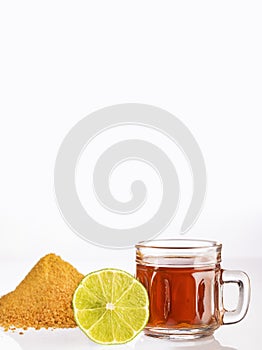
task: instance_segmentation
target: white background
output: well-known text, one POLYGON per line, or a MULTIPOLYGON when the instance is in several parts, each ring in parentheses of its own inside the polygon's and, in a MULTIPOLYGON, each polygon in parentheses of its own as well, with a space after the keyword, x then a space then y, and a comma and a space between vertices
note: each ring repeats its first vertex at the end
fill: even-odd
MULTIPOLYGON (((96 247, 81 240, 65 224, 56 205, 53 186, 53 172, 57 151, 67 132, 81 119, 93 111, 109 105, 128 102, 146 103, 161 107, 176 115, 191 131, 202 149, 208 173, 208 185, 206 201, 201 216, 186 237, 217 239, 223 242, 224 260, 234 258, 241 263, 241 268, 245 269, 244 261, 250 257, 261 257, 262 204, 261 126, 262 108, 262 47, 261 43, 262 23, 262 6, 260 1, 68 1, 12 1, 0 2, 0 64, 0 150, 1 154, 0 175, 0 259, 5 265, 12 260, 17 261, 15 277, 1 287, 2 293, 14 288, 24 274, 40 257, 50 252, 55 252, 78 267, 84 273, 98 267, 117 266, 133 270, 134 250, 117 251, 96 247)), ((112 181, 112 190, 124 199, 127 191, 120 171, 112 181)), ((184 214, 181 210, 163 235, 176 237, 184 214)), ((164 147, 171 158, 174 151, 158 135, 154 135, 156 143, 164 147)), ((189 177, 180 170, 180 180, 184 185, 185 197, 190 187, 189 177)), ((113 135, 104 135, 100 143, 106 147, 113 135)), ((153 175, 148 181, 154 191, 153 175)), ((1 276, 5 276, 4 268, 0 269, 1 276)), ((118 225, 114 218, 111 225, 118 225)), ((148 210, 156 210, 149 204, 148 210)), ((95 150, 91 157, 94 163, 95 150)), ((160 192, 156 189, 156 199, 160 192)))

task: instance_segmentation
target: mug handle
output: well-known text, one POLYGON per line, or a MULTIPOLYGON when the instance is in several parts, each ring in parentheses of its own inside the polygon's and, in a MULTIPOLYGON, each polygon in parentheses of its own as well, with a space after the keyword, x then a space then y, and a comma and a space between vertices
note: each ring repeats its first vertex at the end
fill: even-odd
POLYGON ((250 282, 249 278, 246 273, 241 271, 227 270, 222 270, 221 278, 222 282, 222 288, 224 284, 233 283, 237 284, 239 289, 239 297, 237 306, 235 310, 227 310, 224 308, 223 297, 223 292, 222 295, 223 310, 224 312, 222 318, 222 324, 233 324, 238 322, 242 320, 245 316, 248 310, 250 299, 250 282))

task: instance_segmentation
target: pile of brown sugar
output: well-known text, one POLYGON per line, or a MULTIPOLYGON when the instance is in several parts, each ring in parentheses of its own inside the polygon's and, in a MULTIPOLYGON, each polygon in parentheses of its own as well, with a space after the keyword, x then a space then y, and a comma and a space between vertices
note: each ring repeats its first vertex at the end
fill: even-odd
POLYGON ((10 329, 19 328, 27 329, 29 327, 34 327, 35 329, 46 328, 67 328, 76 327, 73 314, 72 303, 72 297, 76 288, 84 276, 80 273, 71 265, 63 260, 58 256, 54 254, 49 254, 41 258, 15 290, 5 295, 0 298, 0 326, 6 330, 10 329))

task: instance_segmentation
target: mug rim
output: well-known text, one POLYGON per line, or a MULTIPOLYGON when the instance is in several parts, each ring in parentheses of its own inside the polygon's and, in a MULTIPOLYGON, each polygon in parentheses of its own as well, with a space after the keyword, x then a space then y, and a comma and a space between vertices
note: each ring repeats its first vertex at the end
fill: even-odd
POLYGON ((185 250, 183 249, 190 250, 199 249, 218 248, 222 248, 222 243, 213 240, 197 239, 179 239, 168 238, 164 239, 146 240, 138 242, 135 246, 137 248, 147 248, 164 249, 185 250), (186 242, 186 243, 183 245, 178 245, 178 242, 183 243, 181 242, 186 242), (173 241, 175 245, 171 245, 167 243, 172 243, 173 241), (192 245, 187 245, 185 244, 188 243, 187 244, 192 243, 192 245), (160 242, 164 245, 162 245, 156 243, 161 243, 160 242), (175 244, 176 241, 177 244, 175 244))

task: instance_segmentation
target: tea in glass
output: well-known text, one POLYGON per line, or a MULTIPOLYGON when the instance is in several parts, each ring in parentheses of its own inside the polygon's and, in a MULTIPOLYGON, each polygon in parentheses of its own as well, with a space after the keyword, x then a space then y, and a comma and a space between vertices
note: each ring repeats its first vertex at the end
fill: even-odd
POLYGON ((137 278, 147 289, 150 301, 150 318, 144 333, 156 337, 179 338, 194 338, 211 335, 221 324, 238 322, 243 318, 247 310, 249 301, 249 281, 247 275, 240 271, 230 271, 222 270, 220 265, 222 245, 212 241, 190 240, 156 240, 138 243, 136 247, 137 278), (238 308, 233 311, 226 311, 223 306, 223 297, 222 288, 223 283, 238 283, 240 292, 238 308))

